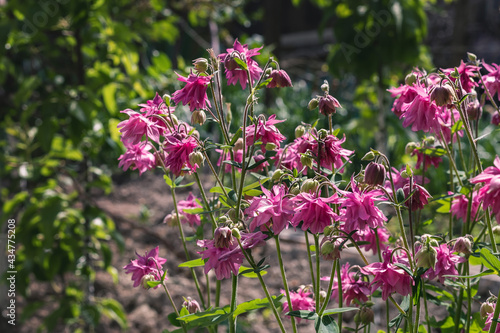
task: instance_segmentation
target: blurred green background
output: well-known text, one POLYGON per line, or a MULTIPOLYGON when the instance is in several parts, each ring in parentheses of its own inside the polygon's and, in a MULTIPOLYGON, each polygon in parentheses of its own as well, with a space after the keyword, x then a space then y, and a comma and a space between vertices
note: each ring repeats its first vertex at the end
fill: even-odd
MULTIPOLYGON (((123 241, 112 220, 97 207, 94 197, 111 192, 113 179, 127 177, 117 166, 117 158, 123 151, 116 125, 124 118, 119 111, 154 98, 155 92, 170 94, 181 87, 173 70, 183 74, 189 72, 192 59, 206 56, 205 49, 212 46, 217 54, 223 52, 237 38, 253 47, 264 45, 261 62, 272 53, 289 74, 294 85, 292 89, 266 90, 258 108, 267 115, 276 113, 279 119, 289 119, 282 128, 286 137, 293 138, 295 127, 302 122, 314 122, 319 114, 307 110, 307 102, 320 91, 319 86, 327 79, 332 93, 344 107, 335 117, 335 126, 348 136, 345 148, 358 151, 350 170, 359 170, 359 160, 370 147, 387 152, 395 165, 405 162, 403 153, 408 136, 390 110, 393 101, 385 89, 399 84, 414 66, 427 68, 456 66, 469 50, 487 61, 498 61, 499 39, 498 1, 343 0, 254 0, 180 1, 138 0, 81 1, 57 0, 1 0, 0 5, 0 119, 1 235, 5 238, 6 220, 16 219, 17 267, 17 293, 20 298, 29 297, 32 282, 57 284, 60 289, 50 300, 59 304, 58 310, 46 317, 42 328, 50 332, 61 322, 85 331, 98 327, 101 316, 109 316, 126 327, 125 314, 120 304, 112 299, 91 298, 96 271, 105 270, 116 279, 117 269, 111 266, 111 243, 123 248, 123 241)), ((45 301, 30 302, 18 314, 19 323, 44 305, 45 301)), ((230 87, 226 92, 226 98, 236 106, 247 97, 236 88, 230 87)))

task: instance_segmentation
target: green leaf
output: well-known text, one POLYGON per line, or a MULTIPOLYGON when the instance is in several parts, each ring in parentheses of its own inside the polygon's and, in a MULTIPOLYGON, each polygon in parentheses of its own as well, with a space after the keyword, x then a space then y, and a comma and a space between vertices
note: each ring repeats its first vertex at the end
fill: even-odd
POLYGON ((492 253, 488 248, 485 247, 480 250, 481 261, 483 265, 497 272, 496 273, 496 274, 500 274, 500 260, 495 256, 492 253))
POLYGON ((227 306, 223 308, 216 308, 208 311, 191 314, 186 316, 182 316, 177 319, 186 323, 186 328, 203 327, 211 326, 216 325, 221 322, 229 318, 233 314, 229 311, 231 307, 227 306))
POLYGON ((201 258, 197 259, 196 259, 184 262, 178 265, 180 266, 177 267, 190 267, 188 268, 196 267, 200 267, 205 265, 205 260, 201 258))
POLYGON ((407 267, 407 266, 400 263, 395 263, 394 265, 402 269, 412 277, 414 276, 409 267, 407 267))
POLYGON ((297 311, 292 311, 285 314, 286 315, 300 318, 310 320, 314 320, 319 317, 316 312, 304 310, 295 310, 297 311))
POLYGON ((233 58, 238 65, 244 70, 247 70, 248 68, 247 63, 241 59, 237 57, 233 57, 233 58))
POLYGON ((106 107, 111 115, 115 115, 117 112, 117 108, 115 96, 116 91, 117 87, 116 83, 113 82, 106 85, 102 88, 102 92, 104 103, 106 107))
POLYGON ((497 274, 497 272, 491 269, 489 269, 487 270, 482 272, 474 275, 443 275, 443 277, 458 278, 468 278, 468 279, 481 277, 484 276, 497 274))
POLYGON ((184 178, 184 176, 180 176, 176 178, 174 182, 174 183, 176 186, 180 184, 184 178))
POLYGON ((164 179, 167 185, 167 186, 171 187, 173 186, 173 182, 172 181, 168 175, 164 175, 164 179))
POLYGON ((223 160, 223 163, 232 165, 236 167, 241 169, 242 168, 242 164, 234 161, 229 160, 225 160, 224 162, 223 160))
POLYGON ((269 78, 265 80, 260 83, 256 88, 257 90, 260 89, 265 88, 272 80, 272 78, 269 78))
MULTIPOLYGON (((269 302, 266 297, 262 299, 257 299, 239 304, 235 310, 233 314, 233 318, 235 318, 239 315, 250 311, 262 308, 267 307, 269 306, 269 302)), ((285 295, 281 295, 277 296, 272 296, 273 304, 274 302, 275 307, 279 307, 280 305, 280 301, 284 296, 285 295)))
POLYGON ((172 325, 177 327, 181 327, 181 322, 178 320, 177 315, 175 312, 171 312, 173 313, 168 314, 167 318, 172 325))
POLYGON ((334 314, 347 312, 351 311, 355 311, 359 309, 355 307, 341 307, 343 308, 329 309, 325 310, 323 314, 324 315, 330 315, 334 314))
POLYGON ((267 181, 271 178, 267 177, 263 179, 258 179, 260 180, 244 187, 243 190, 244 193, 249 190, 254 188, 259 187, 267 182, 267 181))
POLYGON ((333 318, 329 316, 323 316, 315 319, 315 331, 318 333, 337 333, 339 332, 339 328, 337 324, 333 318))
MULTIPOLYGON (((220 186, 215 187, 211 188, 209 192, 211 193, 215 193, 224 194, 224 192, 220 186)), ((227 187, 224 187, 224 188, 226 192, 227 193, 231 191, 231 188, 227 187)))
MULTIPOLYGON (((238 272, 238 275, 241 275, 248 278, 258 278, 258 276, 255 271, 251 268, 243 266, 240 266, 240 268, 238 272)), ((260 271, 261 276, 266 275, 267 273, 267 271, 263 270, 260 271)))
POLYGON ((127 318, 126 314, 123 307, 119 302, 111 298, 108 298, 100 300, 101 312, 107 317, 112 319, 118 323, 122 329, 126 329, 128 325, 127 318))
POLYGON ((238 140, 242 133, 242 128, 240 127, 236 132, 233 137, 229 144, 230 146, 234 146, 237 140, 238 140))
POLYGON ((463 124, 462 120, 457 120, 459 121, 456 121, 454 125, 453 125, 451 130, 451 134, 453 134, 457 132, 463 128, 463 124))
POLYGON ((147 284, 150 288, 152 288, 156 287, 162 283, 162 281, 148 281, 147 284))

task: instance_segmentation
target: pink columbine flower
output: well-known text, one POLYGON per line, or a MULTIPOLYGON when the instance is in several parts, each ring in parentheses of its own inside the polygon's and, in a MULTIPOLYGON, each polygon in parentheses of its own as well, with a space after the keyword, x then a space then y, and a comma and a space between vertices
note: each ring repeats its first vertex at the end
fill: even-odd
POLYGON ((500 66, 494 63, 491 65, 485 63, 484 66, 488 71, 490 73, 483 76, 483 77, 485 88, 488 89, 492 97, 494 97, 496 93, 498 95, 497 96, 500 100, 500 66))
MULTIPOLYGON (((248 45, 246 44, 243 45, 236 39, 234 43, 233 48, 226 49, 226 53, 221 54, 218 56, 221 61, 225 61, 227 57, 237 56, 245 62, 246 62, 250 75, 251 80, 250 84, 252 85, 254 81, 258 80, 263 70, 258 66, 257 62, 250 58, 260 54, 261 46, 260 48, 248 49, 248 45)), ((233 68, 228 68, 226 65, 225 71, 226 77, 228 81, 228 85, 236 85, 238 80, 243 90, 245 89, 248 82, 248 79, 246 71, 237 66, 233 68)))
POLYGON ((246 128, 246 143, 248 147, 259 140, 263 141, 262 142, 261 148, 264 153, 267 151, 265 147, 267 143, 273 143, 278 147, 280 146, 280 142, 286 139, 286 137, 280 133, 280 131, 276 128, 275 124, 280 123, 286 120, 276 120, 276 115, 270 115, 267 121, 261 117, 258 118, 257 125, 251 125, 246 128))
POLYGON ((293 208, 293 204, 290 198, 284 197, 287 193, 285 185, 275 185, 270 191, 262 186, 263 196, 253 198, 249 206, 244 212, 251 218, 251 222, 249 226, 250 231, 254 231, 257 227, 264 231, 268 231, 266 227, 272 228, 274 234, 277 235, 284 229, 288 227, 288 224, 295 212, 293 208))
POLYGON ((274 68, 271 72, 270 77, 272 78, 271 82, 267 85, 267 88, 272 88, 291 87, 292 83, 287 73, 283 70, 274 70, 274 68))
POLYGON ((190 226, 194 228, 201 224, 200 214, 192 214, 184 211, 185 209, 189 209, 202 208, 202 207, 197 201, 194 195, 190 192, 186 200, 180 200, 177 204, 180 216, 184 217, 179 220, 184 223, 187 222, 190 226))
POLYGON ((480 174, 469 181, 472 183, 486 183, 479 191, 479 196, 478 200, 483 202, 483 209, 488 209, 486 208, 491 207, 493 214, 495 214, 497 222, 500 224, 500 157, 497 156, 494 161, 494 165, 487 168, 480 174))
MULTIPOLYGON (((467 220, 467 216, 469 201, 468 197, 462 194, 453 198, 450 209, 451 214, 457 218, 461 218, 465 223, 467 220)), ((472 192, 472 202, 470 214, 471 218, 473 222, 476 215, 480 205, 479 196, 477 191, 472 192)), ((453 194, 450 191, 449 194, 453 194)))
POLYGON ((441 133, 442 133, 445 141, 449 143, 453 141, 454 143, 457 138, 457 133, 461 138, 463 135, 463 130, 457 131, 455 135, 454 134, 452 138, 452 127, 455 125, 456 121, 460 120, 460 116, 458 111, 454 108, 441 107, 437 115, 437 120, 440 127, 433 128, 431 131, 436 137, 441 139, 441 133))
MULTIPOLYGON (((475 82, 474 82, 473 78, 476 74, 474 73, 479 70, 479 67, 473 65, 465 64, 462 59, 460 65, 457 69, 459 74, 459 78, 462 89, 467 93, 472 92, 473 88, 479 85, 475 82)), ((455 68, 449 68, 447 69, 443 69, 443 72, 449 75, 451 73, 455 71, 455 68)), ((455 83, 456 79, 450 77, 455 83)))
MULTIPOLYGON (((224 165, 224 172, 227 173, 231 173, 232 168, 231 165, 232 164, 224 163, 224 161, 231 161, 231 156, 230 152, 222 150, 223 149, 216 149, 214 150, 220 154, 217 164, 220 167, 223 163, 224 165)), ((243 153, 242 149, 236 149, 238 150, 233 150, 234 160, 234 161, 238 163, 242 163, 243 159, 243 153)), ((241 169, 236 169, 239 170, 241 169)))
POLYGON ((405 205, 413 211, 419 210, 424 208, 423 207, 428 203, 428 199, 432 197, 425 188, 418 184, 414 183, 412 189, 410 189, 410 184, 406 184, 403 188, 404 193, 407 198, 414 190, 415 192, 410 199, 405 202, 405 205))
POLYGON ((433 156, 425 154, 419 149, 415 149, 411 154, 411 156, 417 155, 417 159, 416 168, 419 169, 423 164, 423 170, 426 171, 431 165, 435 167, 436 168, 438 168, 440 163, 442 162, 442 158, 437 156, 433 156))
POLYGON ((376 262, 361 268, 361 272, 367 274, 374 275, 374 278, 370 285, 372 294, 376 289, 381 288, 382 292, 382 298, 385 302, 392 293, 397 293, 403 296, 409 295, 411 292, 413 281, 410 275, 401 268, 395 265, 394 262, 400 263, 408 266, 408 262, 406 256, 393 256, 391 261, 392 249, 388 249, 383 252, 383 262, 376 262))
POLYGON ((401 87, 388 89, 392 97, 400 96, 394 100, 393 106, 391 110, 394 114, 400 118, 405 111, 403 109, 404 105, 412 102, 417 95, 417 89, 412 85, 410 86, 404 85, 399 86, 401 87))
POLYGON ((139 143, 145 134, 149 139, 159 143, 161 128, 158 123, 143 115, 137 112, 130 109, 127 109, 120 112, 129 115, 129 119, 121 122, 116 126, 122 134, 121 139, 125 144, 133 145, 139 143))
POLYGON ((165 114, 167 114, 170 112, 174 112, 176 108, 168 108, 158 93, 157 91, 153 100, 147 100, 146 104, 137 104, 141 107, 140 112, 141 112, 146 116, 165 114))
MULTIPOLYGON (((312 293, 304 291, 304 288, 300 288, 295 292, 290 290, 290 299, 292 304, 291 308, 286 300, 283 304, 283 312, 286 313, 293 311, 303 310, 310 311, 315 311, 315 304, 314 299, 310 296, 312 293)), ((281 293, 284 295, 287 294, 285 290, 281 289, 281 293)), ((298 324, 302 320, 297 317, 295 318, 298 324)))
MULTIPOLYGON (((278 168, 281 161, 281 165, 292 170, 295 168, 298 170, 302 170, 303 166, 300 160, 300 156, 313 148, 313 144, 315 140, 308 132, 307 134, 295 139, 294 142, 289 145, 284 149, 280 149, 276 155, 278 157, 276 160, 278 168)), ((304 174, 308 171, 304 168, 304 174)))
POLYGON ((403 126, 407 127, 411 125, 411 130, 416 132, 421 130, 425 132, 429 132, 434 129, 439 128, 439 124, 437 120, 438 107, 430 98, 426 88, 424 86, 416 84, 414 85, 416 96, 410 103, 403 105, 402 109, 403 113, 400 117, 403 121, 403 126))
MULTIPOLYGON (((353 301, 357 300, 363 303, 369 300, 367 296, 371 294, 369 286, 369 282, 363 278, 365 276, 361 272, 353 271, 349 271, 350 266, 348 262, 342 266, 341 270, 342 292, 343 299, 346 306, 350 306, 353 301)), ((332 296, 337 302, 339 297, 338 288, 338 284, 337 279, 334 279, 334 283, 332 289, 332 296)))
MULTIPOLYGON (((204 270, 207 275, 209 271, 214 270, 217 279, 220 280, 230 278, 232 274, 237 275, 240 267, 243 261, 244 256, 238 243, 234 236, 227 234, 231 238, 223 243, 228 247, 217 247, 214 240, 198 240, 197 245, 206 249, 199 252, 202 256, 203 259, 207 259, 204 270)), ((250 249, 263 244, 265 239, 267 236, 261 232, 253 233, 245 233, 241 232, 241 242, 244 249, 250 249)), ((219 246, 222 244, 219 241, 219 246)))
POLYGON ((367 242, 367 244, 358 245, 367 252, 371 250, 374 255, 377 253, 379 246, 382 251, 388 247, 387 243, 389 239, 390 235, 389 231, 384 227, 379 227, 375 229, 371 229, 359 230, 352 235, 354 241, 359 242, 367 242), (377 244, 377 234, 378 236, 378 247, 377 244))
POLYGON ((179 176, 183 172, 182 168, 186 167, 190 169, 190 171, 195 171, 199 167, 197 164, 191 165, 189 158, 189 154, 191 154, 198 145, 196 139, 191 136, 187 136, 181 133, 174 133, 165 137, 164 145, 164 149, 168 154, 165 159, 165 167, 173 172, 174 175, 179 176))
MULTIPOLYGON (((490 329, 493 322, 495 311, 488 313, 483 330, 489 332, 490 329)), ((496 328, 494 332, 496 333, 500 333, 500 323, 496 323, 496 328)), ((498 305, 498 299, 496 304, 498 305)))
POLYGON ((383 194, 382 192, 377 190, 365 192, 356 186, 354 180, 351 180, 351 184, 352 192, 346 192, 343 198, 340 200, 342 211, 340 215, 340 220, 344 221, 343 230, 348 233, 354 230, 364 231, 370 228, 382 227, 387 219, 380 209, 375 206, 375 200, 383 194))
POLYGON ((319 97, 319 103, 318 105, 320 113, 326 116, 336 113, 336 109, 342 107, 337 99, 332 96, 328 94, 324 96, 319 97))
POLYGON ((119 162, 118 166, 123 168, 124 171, 130 168, 134 170, 138 169, 141 174, 148 170, 153 169, 156 165, 156 160, 154 155, 149 151, 154 147, 149 143, 137 143, 139 144, 131 145, 125 144, 127 151, 118 158, 119 162))
POLYGON ((427 277, 430 281, 436 278, 443 284, 444 283, 445 275, 458 275, 458 270, 457 272, 456 265, 467 260, 463 257, 459 256, 452 253, 449 248, 446 244, 443 244, 436 248, 437 253, 436 258, 435 268, 430 267, 423 276, 427 277))
POLYGON ((355 152, 341 147, 341 144, 345 142, 345 136, 341 139, 339 139, 335 136, 331 135, 327 135, 325 139, 320 142, 316 141, 312 142, 311 152, 317 156, 319 150, 319 158, 321 166, 327 169, 332 170, 332 166, 340 172, 344 172, 343 171, 342 165, 349 159, 347 158, 355 152))
POLYGON ((153 275, 156 281, 160 281, 164 273, 162 269, 162 265, 166 263, 167 260, 163 258, 158 256, 159 252, 159 246, 150 251, 146 252, 144 256, 142 256, 136 253, 138 259, 132 261, 127 265, 123 267, 126 274, 133 273, 131 278, 134 282, 134 287, 138 287, 141 283, 144 276, 149 275, 153 275))
POLYGON ((295 205, 295 209, 296 213, 291 220, 291 224, 296 228, 303 220, 302 230, 306 231, 308 228, 314 234, 323 232, 324 228, 340 218, 334 213, 332 209, 328 204, 331 203, 338 203, 338 197, 335 195, 329 198, 325 198, 319 197, 314 194, 304 192, 297 195, 296 197, 292 199, 295 205))
POLYGON ((192 73, 186 78, 176 73, 179 76, 178 81, 186 82, 186 86, 180 90, 175 91, 172 95, 172 100, 176 103, 183 102, 181 103, 185 105, 189 105, 191 113, 197 109, 207 109, 206 105, 211 106, 206 93, 207 88, 210 83, 211 77, 198 75, 192 73))

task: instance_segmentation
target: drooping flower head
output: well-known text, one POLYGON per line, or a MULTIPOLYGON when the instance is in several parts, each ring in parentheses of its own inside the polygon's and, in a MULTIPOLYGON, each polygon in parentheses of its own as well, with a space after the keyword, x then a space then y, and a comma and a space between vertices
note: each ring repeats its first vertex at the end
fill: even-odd
POLYGON ((474 184, 479 183, 486 183, 479 191, 478 200, 483 202, 483 209, 490 207, 493 213, 495 214, 497 222, 500 224, 500 157, 496 156, 494 161, 494 165, 487 168, 480 174, 469 181, 474 184))
POLYGON ((415 83, 414 90, 416 94, 414 99, 410 102, 402 106, 402 113, 400 117, 403 121, 403 126, 406 127, 411 126, 411 130, 416 132, 421 130, 425 132, 429 132, 434 129, 439 128, 439 124, 437 120, 438 108, 436 104, 431 100, 426 87, 415 83))
POLYGON ((182 169, 186 167, 190 169, 190 172, 195 171, 199 166, 196 164, 192 165, 190 161, 189 156, 194 150, 198 145, 196 139, 191 136, 187 136, 182 133, 174 133, 165 137, 164 146, 164 150, 168 153, 165 159, 165 167, 173 172, 175 176, 180 176, 183 171, 182 169))
POLYGON ((435 167, 436 168, 438 168, 440 163, 442 162, 442 158, 438 156, 434 156, 429 154, 426 154, 426 149, 416 148, 411 154, 411 156, 417 155, 417 159, 416 168, 419 169, 423 164, 423 170, 426 171, 431 165, 435 167))
POLYGON ((390 295, 394 293, 397 293, 402 296, 410 295, 413 283, 413 278, 401 268, 395 265, 395 263, 400 263, 409 266, 406 256, 393 255, 391 259, 392 249, 388 249, 383 252, 383 262, 376 262, 361 268, 361 271, 366 274, 374 275, 374 278, 370 285, 372 294, 379 287, 382 291, 382 299, 387 300, 390 295))
POLYGON ((186 212, 185 210, 193 209, 202 207, 197 201, 195 196, 190 192, 186 200, 180 200, 177 204, 178 209, 181 216, 180 221, 182 223, 188 223, 191 227, 195 228, 201 224, 200 214, 194 214, 186 212))
POLYGON ((304 192, 299 194, 294 198, 292 199, 295 205, 295 209, 296 213, 291 220, 291 224, 296 228, 302 220, 303 222, 301 229, 305 231, 309 228, 312 233, 318 233, 322 232, 326 226, 330 225, 339 218, 328 204, 331 203, 337 203, 338 199, 337 194, 329 198, 324 198, 317 196, 314 192, 314 194, 304 192))
POLYGON ((375 229, 371 229, 359 230, 352 235, 353 240, 357 242, 363 242, 359 246, 366 251, 370 251, 371 250, 374 255, 377 253, 379 246, 382 251, 388 247, 387 243, 389 239, 390 235, 389 231, 384 227, 379 227, 375 229), (378 246, 376 245, 378 240, 378 246))
MULTIPOLYGON (((243 45, 236 39, 232 48, 225 49, 227 53, 223 53, 218 56, 219 60, 223 61, 225 64, 230 63, 230 57, 237 57, 246 62, 250 75, 251 80, 250 84, 252 85, 254 81, 258 80, 263 70, 258 65, 251 57, 260 54, 261 47, 259 48, 249 49, 247 44, 243 45)), ((246 71, 238 66, 234 64, 230 66, 226 66, 225 71, 226 77, 228 81, 228 85, 235 85, 238 81, 243 89, 245 89, 248 82, 248 79, 246 71)))
POLYGON ((457 272, 456 265, 467 260, 465 258, 452 253, 449 248, 447 244, 441 244, 439 247, 435 248, 437 252, 436 256, 436 260, 435 267, 430 267, 423 276, 427 277, 430 281, 436 278, 443 284, 444 283, 445 275, 458 275, 458 270, 457 272))
POLYGON ((290 198, 284 197, 287 193, 285 185, 275 185, 270 191, 262 186, 263 196, 253 198, 249 206, 244 212, 251 218, 251 222, 249 226, 250 231, 254 231, 257 227, 264 231, 267 231, 266 226, 272 229, 273 233, 277 235, 284 229, 288 227, 294 213, 293 204, 290 198))
POLYGON ((160 133, 162 129, 157 122, 149 118, 142 114, 137 112, 130 109, 127 109, 120 112, 129 115, 129 119, 121 122, 116 126, 122 134, 121 139, 124 144, 134 145, 139 143, 145 134, 148 138, 158 143, 160 139, 160 133))
POLYGON ((353 151, 342 148, 341 144, 345 142, 345 135, 342 139, 338 139, 335 135, 327 135, 324 139, 317 141, 313 141, 311 146, 311 150, 315 155, 319 154, 320 165, 327 169, 332 170, 332 166, 340 172, 344 172, 342 167, 349 157, 355 152, 353 151))
MULTIPOLYGON (((462 59, 460 65, 457 69, 459 74, 459 78, 460 84, 463 90, 467 93, 471 92, 474 88, 479 85, 472 79, 476 76, 475 72, 480 69, 479 67, 464 63, 462 59)), ((443 73, 450 74, 455 71, 455 68, 449 68, 447 69, 443 69, 443 73)), ((452 81, 456 82, 456 79, 450 77, 452 81)))
POLYGON ((119 162, 118 166, 123 168, 124 171, 130 168, 134 170, 138 169, 141 174, 148 170, 153 169, 156 165, 156 160, 154 155, 149 151, 154 147, 148 142, 144 142, 133 145, 125 144, 127 151, 118 158, 119 162))
POLYGON ((424 208, 423 207, 428 203, 428 199, 432 197, 425 188, 418 184, 414 183, 412 188, 410 188, 410 184, 406 184, 403 188, 404 193, 406 198, 412 193, 413 193, 410 199, 405 202, 405 205, 413 211, 419 210, 424 208))
MULTIPOLYGON (((291 311, 296 311, 300 310, 313 311, 315 310, 315 304, 314 299, 310 296, 312 293, 307 291, 303 288, 299 288, 297 292, 291 291, 290 292, 291 307, 286 300, 283 304, 283 313, 287 313, 291 311)), ((281 290, 281 292, 284 296, 286 294, 285 290, 281 290)), ((301 319, 296 317, 297 322, 300 323, 301 319)))
POLYGON ((281 131, 276 128, 275 124, 280 123, 286 120, 276 120, 276 115, 272 114, 274 115, 269 116, 268 120, 263 119, 263 117, 259 117, 256 125, 251 125, 246 128, 246 142, 247 146, 249 146, 260 140, 262 141, 262 151, 266 153, 266 144, 271 143, 279 147, 281 142, 287 138, 279 132, 281 131))
MULTIPOLYGON (((358 271, 350 269, 350 265, 347 261, 342 267, 341 270, 342 292, 343 301, 345 302, 346 306, 350 306, 353 301, 357 300, 362 303, 368 301, 368 297, 371 293, 369 286, 369 282, 364 278, 364 274, 358 270, 358 271)), ((336 278, 332 287, 332 296, 337 302, 339 297, 338 286, 338 282, 336 278)))
POLYGON ((153 100, 147 100, 146 104, 142 103, 143 104, 137 104, 141 107, 140 112, 141 112, 147 117, 153 115, 168 114, 169 112, 173 112, 176 110, 173 107, 169 108, 167 106, 164 102, 160 96, 157 91, 153 100))
POLYGON ((336 113, 336 109, 342 107, 337 99, 332 96, 328 94, 324 96, 319 97, 318 105, 320 113, 326 116, 336 113))
POLYGON ((267 86, 267 88, 272 88, 291 87, 292 83, 288 75, 285 71, 281 69, 279 70, 274 70, 274 68, 271 72, 270 76, 272 80, 267 86))
POLYGON ((492 97, 494 97, 496 93, 497 94, 497 98, 500 99, 500 66, 494 63, 490 65, 485 63, 484 66, 488 71, 490 73, 483 76, 483 77, 485 88, 488 89, 492 97))
POLYGON ((146 252, 144 256, 142 256, 136 253, 138 259, 133 260, 123 268, 126 274, 132 274, 131 278, 134 282, 134 287, 138 287, 141 284, 143 277, 154 277, 154 280, 160 281, 164 273, 162 269, 163 264, 165 264, 167 260, 159 256, 159 246, 150 251, 146 252))
MULTIPOLYGON (((469 204, 469 200, 467 196, 461 194, 454 197, 451 203, 450 211, 453 216, 457 218, 461 218, 463 222, 467 222, 467 215, 469 204)), ((479 200, 479 196, 477 191, 472 191, 472 201, 470 213, 471 221, 473 221, 476 215, 478 210, 481 203, 479 200)), ((449 194, 453 194, 450 191, 449 194)))
POLYGON ((176 103, 183 102, 181 103, 185 105, 189 105, 191 113, 197 109, 207 109, 206 105, 211 106, 206 93, 207 88, 210 83, 210 76, 206 76, 198 75, 192 73, 186 78, 176 73, 179 77, 178 80, 187 83, 182 89, 175 91, 172 95, 172 100, 176 103))
POLYGON ((412 85, 408 85, 404 84, 397 88, 392 88, 387 90, 391 93, 391 97, 395 97, 400 96, 394 100, 393 106, 391 110, 394 114, 400 118, 406 110, 403 110, 403 106, 412 102, 417 95, 417 89, 412 85))

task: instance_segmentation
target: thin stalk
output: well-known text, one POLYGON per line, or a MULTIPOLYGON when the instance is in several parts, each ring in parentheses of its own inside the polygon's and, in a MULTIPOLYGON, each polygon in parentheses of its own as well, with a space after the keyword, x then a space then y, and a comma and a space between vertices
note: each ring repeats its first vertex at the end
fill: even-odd
POLYGON ((459 325, 461 314, 461 306, 463 302, 463 290, 461 287, 458 292, 459 292, 458 296, 458 300, 456 303, 456 309, 455 307, 456 312, 454 320, 455 329, 454 332, 457 333, 461 330, 459 330, 459 325))
POLYGON ((429 318, 428 312, 427 297, 425 287, 425 283, 422 283, 422 290, 424 301, 425 318, 427 326, 427 329, 429 333, 431 332, 431 328, 429 318))
POLYGON ((204 203, 205 205, 205 210, 206 208, 208 212, 212 222, 212 232, 217 226, 216 222, 211 208, 208 201, 202 184, 199 177, 198 172, 194 172, 195 179, 197 183, 199 189, 204 203))
MULTIPOLYGON (((180 317, 180 315, 174 301, 173 300, 169 291, 164 282, 160 283, 163 287, 172 306, 177 317, 180 317)), ((187 329, 185 327, 184 323, 181 322, 181 325, 183 332, 187 333, 187 329)))
MULTIPOLYGON (((190 261, 190 256, 187 247, 186 239, 183 231, 182 224, 180 221, 179 213, 177 205, 176 197, 175 193, 175 189, 172 185, 171 189, 171 193, 173 201, 173 203, 176 215, 177 223, 179 230, 186 258, 186 260, 190 261)), ((192 274, 195 285, 203 308, 206 308, 204 299, 195 270, 191 267, 190 269, 192 274)))
POLYGON ((316 309, 320 308, 320 289, 321 291, 320 284, 320 261, 319 250, 320 252, 319 243, 319 236, 318 234, 314 234, 314 238, 316 251, 316 287, 315 291, 316 303, 316 309))
MULTIPOLYGON (((338 295, 339 299, 338 304, 339 302, 339 308, 342 308, 343 306, 343 292, 342 288, 341 269, 341 264, 337 265, 337 276, 338 282, 337 280, 338 286, 338 295)), ((338 313, 338 320, 339 332, 342 332, 342 312, 338 313)))
POLYGON ((453 169, 461 186, 463 186, 463 184, 459 174, 458 170, 447 143, 445 139, 444 138, 442 131, 440 133, 442 143, 445 148, 448 158, 453 169))
MULTIPOLYGON (((467 311, 466 332, 470 332, 471 318, 471 311, 472 303, 471 290, 470 279, 466 279, 467 281, 467 306, 468 304, 467 311)), ((469 263, 468 259, 465 263, 465 265, 466 275, 469 276, 470 272, 469 267, 469 263)))
MULTIPOLYGON (((237 303, 237 298, 238 280, 238 276, 233 274, 232 279, 232 291, 231 295, 230 312, 232 313, 235 311, 237 303)), ((236 318, 232 318, 232 315, 229 319, 229 332, 231 333, 235 333, 236 331, 236 318)))
POLYGON ((414 333, 418 333, 419 328, 420 314, 420 308, 421 298, 419 297, 417 301, 416 308, 415 318, 414 333))
POLYGON ((318 313, 319 316, 323 316, 322 315, 326 309, 331 297, 334 280, 334 275, 336 271, 336 267, 339 261, 337 258, 333 263, 332 265, 332 269, 331 271, 329 285, 327 291, 327 295, 325 300, 319 312, 318 313))
MULTIPOLYGON (((285 291, 290 312, 291 311, 293 311, 290 293, 286 276, 284 265, 283 263, 281 250, 280 246, 279 235, 274 236, 278 257, 281 273, 283 284, 285 291)), ((291 320, 293 331, 295 333, 297 333, 297 327, 296 322, 293 316, 291 316, 291 320)))
MULTIPOLYGON (((307 231, 305 231, 305 238, 307 249, 309 266, 310 270, 312 284, 313 286, 313 290, 315 290, 316 286, 316 284, 314 276, 314 271, 313 267, 312 258, 309 240, 307 231)), ((316 254, 318 250, 319 249, 316 249, 316 254)))

